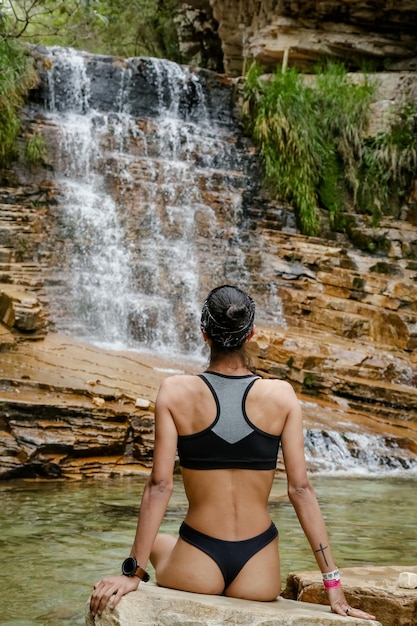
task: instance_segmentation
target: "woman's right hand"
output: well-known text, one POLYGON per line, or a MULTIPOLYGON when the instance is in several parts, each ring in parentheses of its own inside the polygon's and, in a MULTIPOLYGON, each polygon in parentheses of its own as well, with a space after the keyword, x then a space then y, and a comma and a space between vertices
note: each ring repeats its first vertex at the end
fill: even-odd
POLYGON ((119 575, 100 580, 94 587, 94 590, 90 602, 90 609, 93 616, 97 615, 101 615, 111 596, 115 596, 110 606, 110 609, 114 609, 117 605, 122 597, 128 593, 137 589, 139 585, 140 579, 134 576, 130 577, 123 575, 119 575))
POLYGON ((351 617, 358 618, 366 620, 376 620, 375 616, 359 609, 351 607, 348 603, 345 597, 343 590, 341 586, 328 590, 328 595, 332 611, 333 612, 346 617, 351 617))

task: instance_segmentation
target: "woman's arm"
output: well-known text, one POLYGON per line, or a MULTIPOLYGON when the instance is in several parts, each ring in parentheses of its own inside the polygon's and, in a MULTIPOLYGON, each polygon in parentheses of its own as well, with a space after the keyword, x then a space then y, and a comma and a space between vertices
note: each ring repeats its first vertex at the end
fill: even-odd
MULTIPOLYGON (((173 488, 173 471, 177 446, 177 431, 169 407, 169 401, 171 385, 164 380, 157 395, 155 410, 155 436, 153 465, 151 473, 146 483, 142 496, 135 536, 130 555, 136 558, 142 569, 146 568, 153 544, 167 507, 173 488)), ((101 614, 111 596, 115 595, 110 608, 116 607, 123 595, 138 588, 140 580, 136 576, 131 577, 120 575, 102 579, 95 585, 90 604, 92 615, 101 614)))
MULTIPOLYGON (((294 391, 289 384, 286 396, 288 404, 288 413, 281 437, 284 462, 287 476, 289 497, 320 569, 323 574, 337 570, 332 554, 326 526, 313 488, 307 474, 304 447, 304 437, 301 408, 294 391)), ((351 608, 345 598, 343 588, 339 585, 327 589, 330 603, 333 611, 338 614, 366 619, 375 619, 375 617, 358 609, 351 608)))

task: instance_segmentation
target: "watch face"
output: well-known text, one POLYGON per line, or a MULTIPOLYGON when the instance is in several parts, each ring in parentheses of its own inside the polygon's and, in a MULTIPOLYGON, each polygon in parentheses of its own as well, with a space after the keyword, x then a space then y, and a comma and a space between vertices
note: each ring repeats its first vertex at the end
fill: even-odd
POLYGON ((136 572, 137 567, 137 563, 135 558, 132 557, 128 557, 123 561, 122 566, 122 573, 127 576, 134 576, 136 572))

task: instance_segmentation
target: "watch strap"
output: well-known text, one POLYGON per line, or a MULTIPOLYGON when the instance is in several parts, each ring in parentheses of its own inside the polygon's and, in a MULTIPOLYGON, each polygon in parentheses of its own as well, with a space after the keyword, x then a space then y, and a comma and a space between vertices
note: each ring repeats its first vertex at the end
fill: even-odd
POLYGON ((134 576, 138 577, 141 581, 146 582, 148 582, 150 578, 150 576, 143 568, 138 565, 138 566, 134 575, 134 576))

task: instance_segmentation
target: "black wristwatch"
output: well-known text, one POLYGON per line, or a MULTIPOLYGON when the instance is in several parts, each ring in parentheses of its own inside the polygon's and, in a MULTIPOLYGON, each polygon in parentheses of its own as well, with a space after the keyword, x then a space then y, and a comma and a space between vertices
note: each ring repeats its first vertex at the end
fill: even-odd
POLYGON ((122 566, 122 574, 130 577, 137 576, 140 580, 144 582, 148 582, 150 578, 149 574, 143 569, 134 557, 128 557, 123 561, 122 566))

